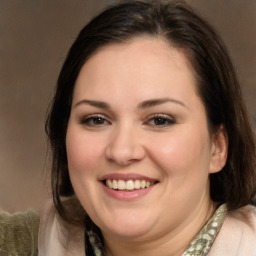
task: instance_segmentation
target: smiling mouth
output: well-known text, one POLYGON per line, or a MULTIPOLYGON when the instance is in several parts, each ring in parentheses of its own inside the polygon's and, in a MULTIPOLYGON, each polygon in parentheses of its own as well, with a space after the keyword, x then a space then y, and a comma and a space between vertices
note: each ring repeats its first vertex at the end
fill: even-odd
POLYGON ((114 190, 127 191, 131 191, 148 188, 151 186, 152 186, 158 182, 156 181, 155 181, 137 180, 127 180, 127 181, 119 179, 118 180, 114 179, 105 179, 104 182, 105 186, 109 188, 114 190))

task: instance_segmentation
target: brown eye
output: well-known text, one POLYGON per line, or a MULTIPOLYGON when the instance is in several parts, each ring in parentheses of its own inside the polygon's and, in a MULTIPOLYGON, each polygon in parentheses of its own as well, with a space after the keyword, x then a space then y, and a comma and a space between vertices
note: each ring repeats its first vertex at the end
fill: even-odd
POLYGON ((85 118, 80 122, 84 125, 89 126, 100 126, 107 125, 109 124, 109 120, 108 122, 104 117, 100 116, 96 116, 98 115, 94 116, 90 116, 85 118))
POLYGON ((154 121, 155 125, 166 125, 168 122, 168 120, 164 118, 162 118, 158 117, 160 118, 155 118, 154 121))
POLYGON ((102 118, 97 118, 99 117, 95 118, 90 118, 93 120, 91 120, 94 125, 100 125, 104 124, 105 120, 102 118))
POLYGON ((152 126, 158 126, 163 127, 167 126, 172 125, 175 123, 174 119, 173 119, 168 116, 168 117, 164 115, 158 115, 156 116, 155 116, 148 121, 148 124, 152 126))

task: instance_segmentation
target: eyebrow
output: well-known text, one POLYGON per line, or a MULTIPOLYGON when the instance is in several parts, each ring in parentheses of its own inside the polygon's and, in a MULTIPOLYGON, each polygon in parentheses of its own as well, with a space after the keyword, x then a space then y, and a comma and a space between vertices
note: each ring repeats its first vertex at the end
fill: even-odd
POLYGON ((110 105, 106 103, 101 101, 89 100, 84 99, 80 101, 75 104, 74 107, 76 107, 82 104, 86 104, 99 108, 106 109, 110 109, 110 105))
POLYGON ((161 98, 159 99, 152 99, 144 101, 143 102, 139 104, 139 108, 143 108, 142 109, 156 106, 169 102, 178 104, 186 108, 188 107, 181 101, 175 99, 167 98, 161 98))
MULTIPOLYGON (((156 106, 169 102, 178 104, 186 108, 188 107, 181 101, 169 98, 160 98, 158 99, 152 99, 141 102, 138 106, 138 108, 144 109, 156 106)), ((76 107, 82 104, 86 104, 99 108, 105 109, 109 109, 111 108, 109 104, 105 102, 101 101, 91 100, 83 99, 75 104, 74 107, 76 107)))

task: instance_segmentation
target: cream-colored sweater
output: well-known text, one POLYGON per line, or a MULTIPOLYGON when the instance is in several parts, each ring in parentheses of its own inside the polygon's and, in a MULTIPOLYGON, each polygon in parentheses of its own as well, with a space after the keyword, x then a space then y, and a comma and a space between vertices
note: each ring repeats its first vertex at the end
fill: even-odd
POLYGON ((241 208, 234 211, 228 212, 221 229, 210 251, 209 256, 256 256, 256 208, 252 206, 248 206, 241 208))

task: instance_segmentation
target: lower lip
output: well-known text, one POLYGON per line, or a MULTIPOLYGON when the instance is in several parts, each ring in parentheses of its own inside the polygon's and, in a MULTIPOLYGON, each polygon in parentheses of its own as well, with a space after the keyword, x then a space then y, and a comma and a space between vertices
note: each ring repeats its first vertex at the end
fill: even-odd
POLYGON ((150 192, 155 186, 156 184, 151 186, 147 188, 141 189, 136 189, 131 191, 121 190, 117 190, 111 189, 106 186, 103 184, 102 183, 103 188, 107 195, 108 195, 113 198, 120 200, 127 201, 135 200, 140 198, 144 196, 150 192))

